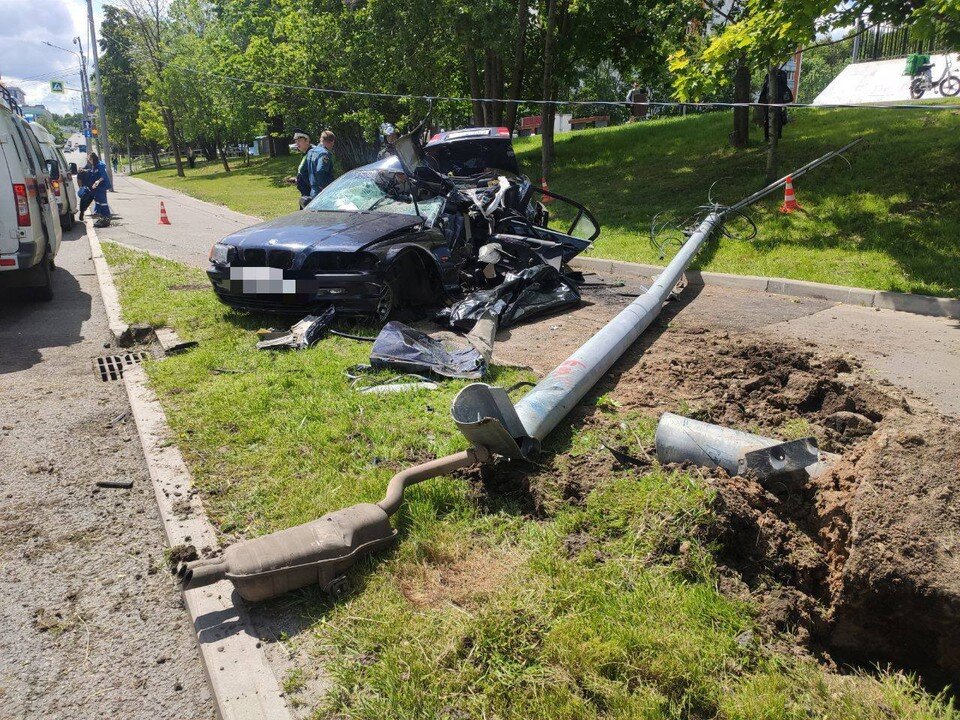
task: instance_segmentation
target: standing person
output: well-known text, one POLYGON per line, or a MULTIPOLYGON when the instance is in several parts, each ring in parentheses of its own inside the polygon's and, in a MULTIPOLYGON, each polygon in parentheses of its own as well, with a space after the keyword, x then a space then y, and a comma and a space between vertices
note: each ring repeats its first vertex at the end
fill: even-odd
POLYGON ((398 134, 394 126, 388 123, 381 124, 381 134, 383 135, 384 145, 378 154, 378 160, 391 156, 396 155, 395 144, 398 138, 398 134))
POLYGON ((286 178, 286 182, 290 184, 295 184, 300 195, 299 206, 302 209, 311 200, 311 195, 309 175, 308 158, 310 152, 313 148, 310 143, 310 136, 302 130, 295 130, 293 136, 294 143, 303 156, 299 165, 296 176, 286 178))
POLYGON ((118 171, 119 162, 117 157, 115 155, 112 159, 112 165, 114 174, 116 174, 118 171))
MULTIPOLYGON (((765 141, 769 141, 772 112, 779 114, 779 123, 777 137, 778 141, 782 136, 782 130, 787 121, 787 112, 785 107, 770 108, 762 106, 769 102, 769 73, 764 77, 764 82, 758 97, 758 101, 761 105, 758 109, 757 117, 758 123, 763 125, 765 141)), ((792 103, 794 98, 792 91, 788 84, 786 71, 778 68, 777 77, 778 98, 772 104, 779 104, 792 103)))
POLYGON ((634 81, 631 89, 627 95, 626 100, 631 112, 630 122, 635 122, 644 119, 648 116, 649 106, 649 94, 646 88, 641 87, 639 81, 634 81))
POLYGON ((333 169, 333 157, 332 152, 336 139, 334 133, 327 129, 320 134, 320 143, 312 149, 307 158, 309 171, 310 193, 311 199, 321 192, 324 188, 334 180, 333 169))
POLYGON ((93 226, 99 228, 109 227, 112 215, 108 203, 107 193, 112 187, 106 165, 95 152, 88 155, 88 165, 90 172, 91 188, 95 205, 94 212, 100 217, 93 226))

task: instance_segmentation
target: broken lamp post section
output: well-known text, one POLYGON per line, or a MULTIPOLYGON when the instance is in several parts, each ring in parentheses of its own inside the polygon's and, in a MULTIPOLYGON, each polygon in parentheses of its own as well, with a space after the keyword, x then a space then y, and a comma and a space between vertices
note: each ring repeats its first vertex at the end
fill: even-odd
MULTIPOLYGON (((187 563, 177 571, 185 589, 209 584, 224 578, 231 580, 242 597, 252 601, 274 597, 290 590, 318 583, 335 596, 345 589, 344 573, 359 557, 394 542, 396 534, 388 519, 400 506, 407 486, 480 463, 491 462, 495 456, 516 459, 536 457, 543 440, 652 323, 694 257, 724 219, 784 186, 786 176, 732 206, 711 205, 667 267, 644 294, 640 295, 514 405, 504 389, 477 382, 466 387, 455 398, 451 411, 454 422, 472 445, 471 449, 403 470, 391 479, 384 499, 379 504, 361 504, 325 515, 316 521, 233 545, 220 557, 187 563)), ((809 444, 786 447, 774 440, 710 425, 671 415, 665 427, 695 428, 706 438, 717 436, 727 441, 723 451, 704 451, 703 444, 694 444, 708 461, 737 473, 742 459, 748 468, 769 472, 779 464, 795 464, 811 458, 816 448, 809 444)), ((858 140, 826 154, 790 173, 794 180, 857 144, 858 140)))

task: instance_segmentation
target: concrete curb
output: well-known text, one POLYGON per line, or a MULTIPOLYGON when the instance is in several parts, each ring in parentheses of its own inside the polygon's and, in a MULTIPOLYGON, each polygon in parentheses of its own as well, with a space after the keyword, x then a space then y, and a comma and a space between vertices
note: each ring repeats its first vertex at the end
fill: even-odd
MULTIPOLYGON (((284 700, 284 695, 242 602, 234 603, 233 586, 227 579, 215 584, 183 592, 184 602, 195 628, 200 653, 220 718, 224 720, 292 720, 293 716, 284 700)), ((161 406, 148 384, 143 368, 135 366, 124 371, 124 382, 169 546, 192 545, 207 553, 219 547, 214 529, 207 520, 201 500, 194 491, 191 478, 179 449, 171 440, 171 433, 161 406)), ((109 267, 103 256, 95 233, 88 223, 88 237, 95 260, 98 281, 112 330, 126 327, 120 319, 118 297, 109 267)))
MULTIPOLYGON (((899 311, 923 315, 960 319, 960 300, 915 294, 873 290, 787 279, 746 276, 693 270, 686 273, 689 283, 701 285, 710 285, 839 302, 854 305, 899 311)), ((581 256, 574 259, 570 264, 575 268, 597 272, 649 278, 657 275, 664 269, 658 266, 581 256)))
POLYGON ((129 335, 129 326, 122 321, 122 314, 118 296, 109 267, 103 255, 100 243, 91 219, 87 217, 85 221, 87 238, 90 246, 91 254, 100 287, 101 295, 108 317, 109 328, 115 343, 122 344, 129 335))

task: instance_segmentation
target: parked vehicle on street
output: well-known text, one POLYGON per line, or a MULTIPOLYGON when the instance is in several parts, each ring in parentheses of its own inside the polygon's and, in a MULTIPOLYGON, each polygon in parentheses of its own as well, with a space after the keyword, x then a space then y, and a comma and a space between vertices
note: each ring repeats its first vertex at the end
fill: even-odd
POLYGON ((45 160, 39 143, 12 96, 0 85, 0 287, 30 287, 39 299, 52 300, 52 272, 62 233, 51 183, 51 175, 59 177, 60 171, 58 163, 45 160))
POLYGON ((507 128, 471 128, 437 134, 424 146, 411 134, 396 142, 397 155, 350 171, 326 187, 305 209, 231 234, 212 247, 208 275, 218 299, 235 308, 297 315, 331 306, 346 315, 368 315, 383 321, 402 306, 438 306, 496 277, 490 263, 480 261, 480 248, 487 248, 486 256, 514 258, 523 266, 527 256, 559 267, 590 246, 599 233, 599 225, 590 212, 577 202, 538 187, 520 173, 507 128))
POLYGON ((30 126, 38 140, 45 160, 49 163, 55 161, 60 169, 59 178, 51 180, 51 185, 57 202, 61 227, 65 230, 72 229, 74 222, 74 215, 79 208, 78 201, 76 183, 74 178, 77 172, 77 167, 75 163, 68 164, 54 137, 47 129, 35 122, 31 122, 30 126))

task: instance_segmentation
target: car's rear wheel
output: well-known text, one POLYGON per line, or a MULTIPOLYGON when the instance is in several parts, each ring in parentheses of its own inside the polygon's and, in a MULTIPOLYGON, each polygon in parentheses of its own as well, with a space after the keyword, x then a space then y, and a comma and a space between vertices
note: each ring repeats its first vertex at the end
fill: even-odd
POLYGON ((68 212, 67 214, 61 216, 60 219, 61 228, 65 231, 68 231, 72 229, 74 224, 74 216, 72 212, 68 212))

